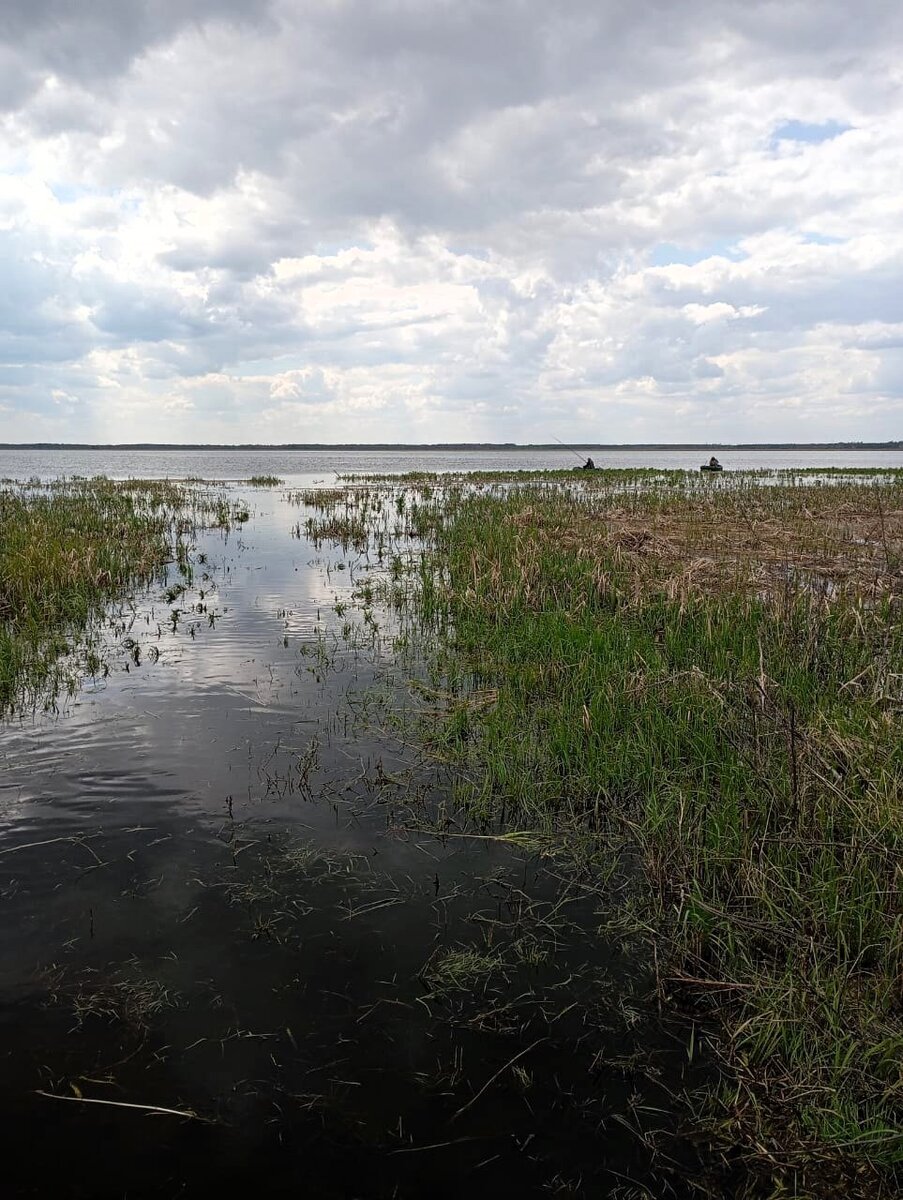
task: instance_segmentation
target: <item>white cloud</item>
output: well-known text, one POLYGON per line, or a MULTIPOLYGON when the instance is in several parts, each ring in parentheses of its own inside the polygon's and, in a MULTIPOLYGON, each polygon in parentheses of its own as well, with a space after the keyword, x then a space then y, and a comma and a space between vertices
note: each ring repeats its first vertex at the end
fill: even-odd
POLYGON ((684 305, 681 311, 694 325, 703 325, 713 321, 733 320, 744 317, 753 317, 765 311, 764 306, 750 305, 745 305, 738 308, 722 301, 709 304, 692 303, 684 305))
POLYGON ((548 439, 550 435, 612 439, 899 437, 903 378, 903 240, 898 148, 903 134, 901 18, 894 6, 867 0, 853 11, 840 0, 752 9, 724 0, 646 0, 632 7, 581 0, 561 11, 526 0, 325 0, 309 5, 221 0, 126 0, 115 8, 87 0, 76 22, 61 0, 7 0, 0 18, 0 400, 5 438, 264 440, 548 439))

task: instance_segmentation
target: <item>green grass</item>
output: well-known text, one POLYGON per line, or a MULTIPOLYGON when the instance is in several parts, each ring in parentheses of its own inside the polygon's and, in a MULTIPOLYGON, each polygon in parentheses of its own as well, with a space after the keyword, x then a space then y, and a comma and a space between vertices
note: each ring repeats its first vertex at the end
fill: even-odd
POLYGON ((575 830, 643 862, 645 879, 630 904, 631 918, 655 939, 660 995, 700 1010, 721 1028, 725 1086, 697 1104, 697 1117, 774 1188, 792 1194, 890 1195, 903 1179, 903 926, 900 905, 903 833, 903 472, 758 472, 714 480, 677 472, 598 472, 575 483, 551 472, 537 480, 416 478, 406 495, 357 481, 329 511, 333 528, 370 519, 371 536, 392 562, 406 563, 388 586, 429 655, 444 698, 428 715, 424 733, 436 754, 455 767, 457 802, 473 819, 498 829, 575 830), (422 538, 423 553, 404 558, 401 543, 422 538))
POLYGON ((34 482, 0 488, 0 712, 53 703, 60 690, 72 691, 83 673, 95 673, 101 666, 101 641, 92 635, 93 623, 110 601, 165 574, 167 562, 175 562, 181 577, 191 576, 185 537, 200 522, 227 528, 243 517, 224 496, 197 492, 166 480, 116 482, 103 478, 70 480, 44 486, 34 482), (71 659, 76 647, 82 652, 79 663, 71 659))
POLYGON ((282 478, 275 475, 267 474, 253 475, 248 479, 248 483, 252 486, 259 487, 276 487, 280 486, 286 482, 282 478))

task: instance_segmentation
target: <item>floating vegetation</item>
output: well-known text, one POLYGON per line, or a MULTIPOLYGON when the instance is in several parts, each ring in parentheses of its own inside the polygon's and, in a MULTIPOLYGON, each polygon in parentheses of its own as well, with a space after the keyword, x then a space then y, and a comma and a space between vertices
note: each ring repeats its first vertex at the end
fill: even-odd
POLYGON ((65 972, 58 970, 50 981, 50 1003, 69 1003, 78 1026, 93 1019, 122 1024, 140 1035, 146 1031, 154 1019, 167 1009, 179 1006, 179 997, 159 979, 140 975, 136 971, 137 964, 131 963, 126 969, 114 967, 109 970, 87 970, 76 978, 69 978, 65 972))
POLYGON ((433 991, 465 988, 469 989, 499 968, 500 964, 497 958, 478 951, 472 948, 451 948, 434 957, 424 969, 423 977, 433 991))

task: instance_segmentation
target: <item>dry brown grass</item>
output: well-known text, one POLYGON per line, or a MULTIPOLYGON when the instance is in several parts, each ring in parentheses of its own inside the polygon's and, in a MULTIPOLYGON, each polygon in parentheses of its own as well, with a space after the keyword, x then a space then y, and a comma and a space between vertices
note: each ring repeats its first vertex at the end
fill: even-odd
POLYGON ((523 531, 521 560, 526 579, 552 547, 571 551, 578 560, 618 563, 629 567, 641 589, 655 576, 672 596, 743 589, 762 595, 783 591, 792 575, 795 583, 807 582, 817 591, 853 590, 873 596, 903 593, 903 504, 888 507, 879 489, 856 489, 854 496, 839 503, 834 488, 820 488, 796 506, 781 506, 781 511, 745 495, 686 498, 679 508, 660 509, 651 502, 645 510, 600 498, 589 509, 575 512, 574 506, 527 508, 513 514, 509 521, 523 531))

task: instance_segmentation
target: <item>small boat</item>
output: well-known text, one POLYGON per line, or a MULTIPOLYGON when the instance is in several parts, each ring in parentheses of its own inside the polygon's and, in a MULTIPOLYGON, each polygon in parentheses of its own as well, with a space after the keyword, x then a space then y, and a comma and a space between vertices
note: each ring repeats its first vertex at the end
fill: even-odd
POLYGON ((704 472, 721 472, 725 468, 719 463, 714 464, 704 464, 700 466, 700 470, 704 472))

